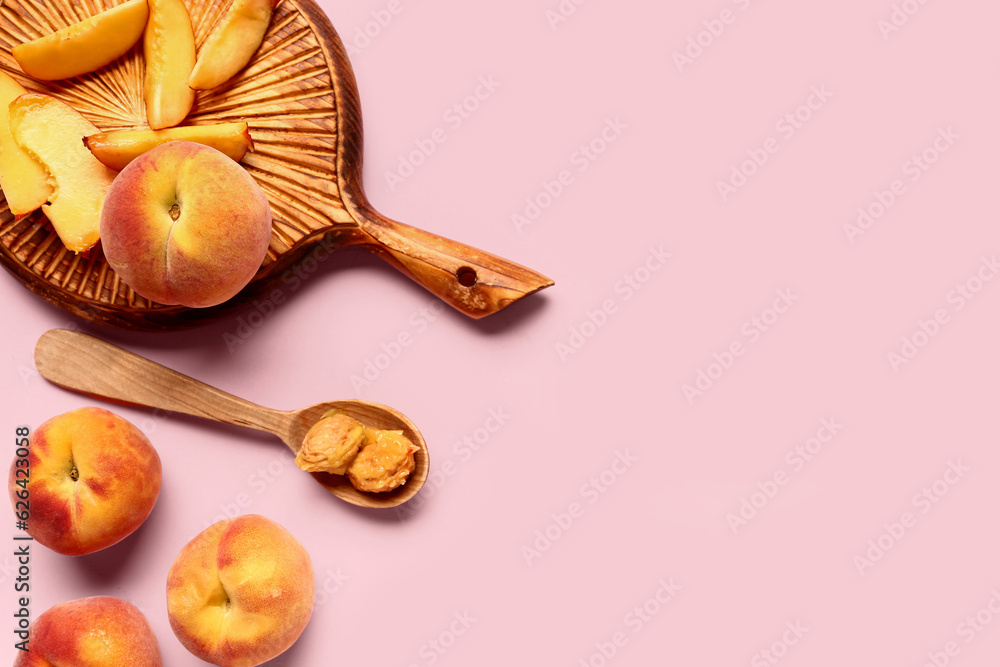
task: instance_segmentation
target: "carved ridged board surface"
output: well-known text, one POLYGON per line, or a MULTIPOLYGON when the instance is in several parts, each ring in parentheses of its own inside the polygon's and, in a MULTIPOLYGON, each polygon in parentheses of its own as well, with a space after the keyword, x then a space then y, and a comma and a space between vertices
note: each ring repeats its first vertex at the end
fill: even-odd
MULTIPOLYGON (((261 48, 251 65, 219 89, 197 93, 195 105, 184 124, 247 121, 256 148, 242 160, 245 167, 263 187, 272 205, 273 225, 271 244, 259 275, 267 276, 270 267, 305 237, 328 228, 333 224, 357 225, 343 206, 338 181, 338 117, 333 77, 326 53, 332 45, 323 43, 311 18, 294 2, 284 0, 277 8, 261 48)), ((59 82, 38 82, 25 77, 11 55, 11 47, 59 29, 117 4, 103 1, 75 3, 62 0, 5 0, 0 8, 0 68, 30 90, 53 95, 80 112, 102 130, 137 128, 146 126, 142 87, 144 67, 141 43, 122 58, 94 73, 59 82)), ((88 320, 110 307, 130 317, 162 319, 165 324, 185 309, 157 304, 135 294, 109 268, 99 248, 80 256, 66 250, 40 210, 16 222, 3 199, 0 205, 0 240, 5 261, 17 273, 27 272, 41 279, 42 296, 76 300, 88 320)), ((189 1, 188 5, 199 46, 225 11, 226 3, 189 1)))
MULTIPOLYGON (((263 188, 271 204, 273 219, 271 244, 260 270, 240 297, 220 307, 196 309, 153 303, 132 291, 108 265, 99 246, 78 256, 65 248, 41 210, 15 221, 0 192, 0 262, 30 289, 52 303, 87 320, 118 327, 151 330, 175 329, 214 317, 227 308, 275 285, 284 271, 322 245, 324 252, 343 245, 359 244, 371 250, 467 315, 480 318, 553 283, 547 277, 507 260, 382 217, 368 204, 362 185, 362 127, 360 101, 347 54, 329 19, 312 0, 282 0, 276 9, 262 46, 248 67, 220 88, 199 92, 185 125, 233 121, 247 121, 255 148, 241 162, 263 188)), ((48 34, 118 4, 111 0, 0 0, 0 68, 30 90, 51 94, 79 111, 101 130, 146 127, 143 99, 144 62, 141 42, 125 56, 91 74, 51 83, 33 81, 23 74, 10 53, 14 45, 48 34)), ((228 6, 228 0, 186 0, 199 48, 228 6)))

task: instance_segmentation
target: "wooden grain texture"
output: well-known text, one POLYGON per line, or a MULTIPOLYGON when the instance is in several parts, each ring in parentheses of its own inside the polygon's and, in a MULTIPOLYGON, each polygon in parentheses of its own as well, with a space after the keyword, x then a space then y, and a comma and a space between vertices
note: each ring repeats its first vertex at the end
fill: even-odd
POLYGON ((321 473, 307 473, 336 496, 354 505, 371 508, 388 508, 400 505, 416 495, 426 480, 429 468, 429 455, 426 443, 416 426, 400 412, 387 406, 360 400, 331 401, 292 411, 281 411, 259 406, 88 335, 73 331, 54 329, 42 335, 36 345, 35 362, 40 374, 54 384, 93 397, 124 405, 136 405, 180 413, 267 432, 277 436, 296 454, 307 432, 328 410, 339 409, 366 425, 379 429, 401 430, 419 449, 415 456, 416 468, 403 486, 386 493, 367 493, 356 490, 344 476, 321 473))
MULTIPOLYGON (((165 330, 180 328, 217 317, 228 308, 273 288, 284 272, 318 248, 325 252, 349 245, 360 245, 381 257, 463 313, 479 319, 554 283, 548 277, 508 260, 380 216, 365 197, 362 179, 363 135, 360 100, 346 51, 328 18, 312 0, 284 0, 277 6, 262 46, 249 66, 221 88, 197 93, 194 108, 184 124, 247 121, 256 149, 241 161, 267 193, 273 213, 272 239, 261 269, 244 292, 230 303, 203 310, 154 303, 134 293, 109 267, 99 247, 79 256, 66 249, 40 210, 17 221, 0 198, 0 262, 34 293, 85 320, 128 329, 165 330)), ((60 82, 35 82, 25 77, 10 54, 13 45, 45 35, 117 4, 114 0, 4 0, 0 5, 0 67, 30 90, 51 94, 77 109, 103 131, 145 127, 142 87, 144 65, 141 46, 96 72, 60 82)), ((227 6, 218 0, 187 0, 199 47, 227 6)))

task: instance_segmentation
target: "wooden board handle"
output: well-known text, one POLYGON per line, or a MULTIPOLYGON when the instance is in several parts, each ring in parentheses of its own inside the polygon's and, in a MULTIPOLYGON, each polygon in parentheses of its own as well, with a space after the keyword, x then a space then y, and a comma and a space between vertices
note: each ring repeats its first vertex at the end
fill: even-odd
POLYGON ((362 235, 359 244, 381 256, 450 305, 473 318, 480 318, 498 311, 528 295, 554 284, 552 280, 533 270, 492 254, 384 217, 371 209, 358 212, 365 217, 359 222, 362 235))
POLYGON ((55 329, 46 332, 38 340, 35 350, 35 363, 40 374, 49 381, 68 389, 121 404, 151 407, 271 432, 281 425, 281 413, 251 403, 81 332, 55 329))

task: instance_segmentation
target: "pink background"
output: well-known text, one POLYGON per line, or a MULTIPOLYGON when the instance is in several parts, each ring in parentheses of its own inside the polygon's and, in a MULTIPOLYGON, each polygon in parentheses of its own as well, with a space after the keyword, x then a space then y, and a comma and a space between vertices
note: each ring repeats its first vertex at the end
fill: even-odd
MULTIPOLYGON (((32 613, 83 595, 114 594, 139 605, 156 630, 166 665, 198 665, 168 629, 164 590, 166 573, 181 545, 226 512, 261 513, 283 524, 309 548, 320 592, 312 621, 297 645, 271 665, 705 665, 992 665, 1000 651, 1000 549, 995 514, 1000 502, 996 423, 1000 280, 996 280, 998 100, 997 6, 986 2, 809 2, 752 0, 674 3, 590 0, 553 25, 558 0, 496 3, 363 0, 323 5, 347 43, 371 23, 353 58, 366 117, 366 189, 386 215, 511 258, 553 277, 555 287, 482 322, 434 308, 434 298, 364 252, 336 253, 234 350, 225 343, 247 310, 189 332, 154 336, 89 326, 41 302, 9 276, 0 281, 0 298, 7 306, 2 384, 5 432, 93 402, 50 385, 34 372, 32 351, 39 334, 53 327, 80 328, 265 406, 289 408, 354 396, 393 405, 417 422, 431 447, 432 478, 408 513, 360 511, 331 497, 296 470, 280 442, 251 432, 138 409, 115 408, 149 434, 164 462, 160 502, 140 532, 105 552, 73 560, 36 547, 32 564, 32 613), (446 139, 407 179, 391 187, 384 174, 440 127, 446 139), (481 77, 495 87, 459 125, 447 111, 475 93, 481 77), (413 341, 391 360, 378 356, 405 332, 413 341), (723 198, 719 187, 735 170, 750 174, 723 198), (850 235, 860 207, 878 213, 882 215, 850 235), (369 361, 385 367, 364 387, 358 381, 369 361)), ((0 558, 5 619, 15 600, 10 555, 0 558)))

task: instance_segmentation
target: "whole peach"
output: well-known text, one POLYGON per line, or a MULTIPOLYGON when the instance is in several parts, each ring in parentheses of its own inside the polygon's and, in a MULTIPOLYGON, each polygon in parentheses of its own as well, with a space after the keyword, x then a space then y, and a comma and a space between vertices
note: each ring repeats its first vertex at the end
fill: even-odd
POLYGON ((55 605, 37 617, 28 629, 27 652, 18 650, 13 667, 90 667, 96 665, 112 665, 122 667, 162 667, 162 660, 156 638, 146 618, 134 605, 114 597, 101 596, 81 599, 55 605))
POLYGON ((161 483, 162 470, 159 456, 145 435, 127 420, 105 409, 89 407, 66 412, 42 423, 30 436, 28 457, 15 457, 10 469, 8 483, 11 504, 17 514, 28 506, 27 532, 43 545, 61 554, 76 556, 88 554, 115 544, 136 530, 148 517, 157 499, 161 483))
POLYGON ((215 523, 197 536, 180 551, 169 571, 167 583, 167 603, 170 625, 178 639, 189 651, 202 660, 227 667, 252 667, 272 659, 292 646, 302 633, 311 616, 314 598, 314 577, 310 558, 304 547, 282 526, 260 515, 247 515, 215 523))
POLYGON ((188 141, 169 141, 139 156, 118 173, 108 192, 101 214, 101 238, 106 260, 126 284, 142 296, 160 304, 199 307, 218 305, 236 295, 253 277, 263 262, 271 237, 271 210, 263 189, 241 165, 214 148, 188 141))

